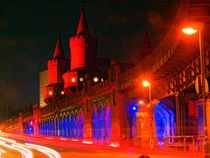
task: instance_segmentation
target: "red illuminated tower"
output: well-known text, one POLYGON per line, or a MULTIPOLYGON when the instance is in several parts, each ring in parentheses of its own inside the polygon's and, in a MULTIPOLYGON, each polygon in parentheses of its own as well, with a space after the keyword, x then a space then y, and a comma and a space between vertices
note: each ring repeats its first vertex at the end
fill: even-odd
POLYGON ((65 91, 67 94, 71 94, 78 90, 82 88, 83 83, 81 83, 85 80, 85 76, 89 76, 90 79, 92 79, 96 76, 100 79, 99 71, 97 70, 99 67, 99 61, 97 57, 97 39, 91 35, 91 34, 88 27, 87 20, 85 14, 84 8, 82 7, 81 9, 79 21, 77 29, 76 35, 72 37, 71 36, 69 40, 70 54, 71 59, 70 62, 70 71, 66 73, 63 75, 64 83, 64 87, 65 91))
POLYGON ((65 57, 61 42, 60 35, 58 35, 56 45, 54 52, 54 54, 53 58, 48 60, 48 85, 45 89, 44 97, 45 99, 54 97, 54 96, 62 93, 63 89, 63 81, 62 76, 67 70, 68 62, 65 57))
POLYGON ((71 37, 70 38, 69 42, 71 61, 70 60, 71 70, 73 70, 86 66, 92 66, 97 65, 97 39, 94 37, 92 37, 90 32, 88 26, 85 14, 84 8, 82 6, 81 10, 80 17, 77 29, 77 32, 75 36, 71 37))

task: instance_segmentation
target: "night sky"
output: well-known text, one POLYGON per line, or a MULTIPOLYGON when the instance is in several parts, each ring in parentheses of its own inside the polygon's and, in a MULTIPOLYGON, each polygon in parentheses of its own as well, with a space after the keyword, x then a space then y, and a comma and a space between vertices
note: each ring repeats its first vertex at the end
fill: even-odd
MULTIPOLYGON (((47 68, 47 60, 53 56, 57 34, 61 32, 62 42, 66 56, 69 57, 68 38, 73 35, 75 35, 80 13, 81 1, 75 1, 71 2, 65 1, 40 1, 31 2, 23 1, 0 2, 0 73, 0 120, 13 113, 32 104, 38 103, 39 89, 39 72, 47 68)), ((140 52, 144 35, 144 31, 147 27, 154 48, 163 37, 175 15, 178 4, 178 1, 168 0, 160 0, 130 1, 126 0, 118 1, 110 1, 102 0, 100 1, 86 1, 84 4, 89 27, 93 35, 98 38, 98 56, 104 58, 117 59, 123 61, 132 62, 135 56, 140 52)))

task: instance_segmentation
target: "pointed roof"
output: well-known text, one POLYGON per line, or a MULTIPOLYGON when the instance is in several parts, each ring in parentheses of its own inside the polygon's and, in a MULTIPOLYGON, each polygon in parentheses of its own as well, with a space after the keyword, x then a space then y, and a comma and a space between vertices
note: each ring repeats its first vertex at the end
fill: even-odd
POLYGON ((153 51, 153 49, 150 38, 148 34, 148 30, 146 28, 145 31, 143 43, 140 54, 142 59, 148 55, 153 51))
POLYGON ((54 52, 54 58, 59 59, 64 59, 65 57, 62 45, 61 43, 60 34, 58 34, 56 45, 54 52))
POLYGON ((77 35, 89 35, 90 34, 87 22, 87 19, 86 19, 84 7, 82 6, 81 8, 80 17, 77 29, 77 35))

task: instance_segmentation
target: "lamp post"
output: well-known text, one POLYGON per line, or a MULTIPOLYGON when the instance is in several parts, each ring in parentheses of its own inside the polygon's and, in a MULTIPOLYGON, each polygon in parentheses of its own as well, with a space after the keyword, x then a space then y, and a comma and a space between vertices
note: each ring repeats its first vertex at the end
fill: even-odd
POLYGON ((148 109, 149 109, 150 124, 150 149, 153 149, 154 147, 154 139, 155 141, 153 132, 154 126, 154 122, 153 124, 154 118, 154 112, 153 114, 154 110, 152 105, 151 92, 151 86, 150 82, 145 80, 145 81, 142 82, 142 84, 144 87, 148 87, 149 103, 148 109))
MULTIPOLYGON (((203 119, 204 133, 204 137, 205 153, 206 153, 207 146, 206 142, 206 138, 208 135, 207 121, 206 106, 206 86, 209 86, 207 85, 206 84, 205 64, 205 56, 203 50, 202 32, 202 27, 196 28, 191 27, 187 27, 182 29, 182 32, 188 35, 192 35, 198 32, 199 47, 200 63, 201 82, 201 92, 203 100, 203 107, 202 105, 203 113, 203 119)), ((206 155, 205 156, 206 158, 206 155)))

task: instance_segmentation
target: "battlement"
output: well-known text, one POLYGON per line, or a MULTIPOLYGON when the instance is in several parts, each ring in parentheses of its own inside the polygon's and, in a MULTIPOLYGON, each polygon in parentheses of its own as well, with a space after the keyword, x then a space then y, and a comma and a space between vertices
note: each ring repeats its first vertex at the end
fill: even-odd
POLYGON ((73 45, 84 44, 82 43, 87 44, 96 45, 97 41, 97 38, 88 36, 72 36, 74 37, 70 37, 69 40, 70 46, 73 45))

